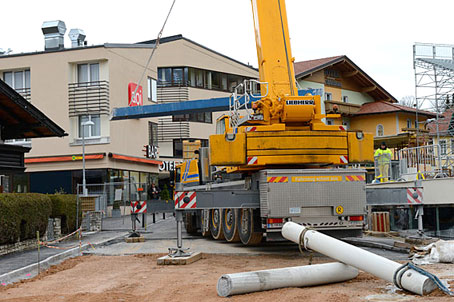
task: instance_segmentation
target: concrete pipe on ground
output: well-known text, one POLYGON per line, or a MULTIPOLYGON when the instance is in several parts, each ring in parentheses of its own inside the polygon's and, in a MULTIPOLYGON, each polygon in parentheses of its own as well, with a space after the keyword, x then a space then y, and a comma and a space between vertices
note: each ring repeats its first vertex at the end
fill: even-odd
POLYGON ((402 265, 398 263, 346 243, 321 233, 314 230, 308 229, 301 225, 292 222, 288 222, 283 225, 282 233, 283 237, 296 243, 304 245, 305 248, 321 253, 333 259, 357 268, 394 284, 406 290, 420 295, 424 295, 433 291, 436 287, 435 283, 427 277, 411 269, 401 269, 402 265))
POLYGON ((222 275, 219 279, 217 285, 217 291, 219 296, 225 297, 238 294, 242 294, 254 292, 281 288, 286 287, 298 287, 311 286, 339 282, 346 281, 355 278, 358 274, 358 270, 352 267, 338 262, 330 263, 302 266, 265 270, 222 275))

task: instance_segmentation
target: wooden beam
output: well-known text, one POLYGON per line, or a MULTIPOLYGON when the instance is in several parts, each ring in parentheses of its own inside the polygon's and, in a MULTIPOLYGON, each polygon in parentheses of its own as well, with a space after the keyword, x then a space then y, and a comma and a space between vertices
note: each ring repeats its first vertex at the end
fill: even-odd
POLYGON ((357 70, 353 70, 355 71, 343 72, 342 75, 343 78, 348 78, 356 75, 360 72, 357 70))
POLYGON ((377 86, 373 85, 375 86, 364 87, 366 88, 361 89, 361 92, 366 93, 371 92, 377 89, 377 86))

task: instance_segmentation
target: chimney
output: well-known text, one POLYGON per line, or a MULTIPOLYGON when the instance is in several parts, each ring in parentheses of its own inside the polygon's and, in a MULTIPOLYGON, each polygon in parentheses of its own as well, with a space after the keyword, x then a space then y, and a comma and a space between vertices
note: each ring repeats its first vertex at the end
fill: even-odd
POLYGON ((43 22, 42 28, 41 28, 44 35, 45 43, 45 50, 57 50, 64 49, 64 35, 66 31, 66 27, 64 22, 59 20, 53 21, 47 21, 43 22))
POLYGON ((83 47, 84 45, 84 41, 86 36, 83 30, 79 29, 71 29, 69 33, 69 37, 72 43, 72 47, 83 47))

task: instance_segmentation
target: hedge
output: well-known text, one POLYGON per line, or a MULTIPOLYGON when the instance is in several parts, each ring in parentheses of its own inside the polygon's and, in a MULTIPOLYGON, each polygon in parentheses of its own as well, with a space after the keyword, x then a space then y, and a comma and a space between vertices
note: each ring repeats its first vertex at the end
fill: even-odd
POLYGON ((10 193, 8 194, 0 194, 0 244, 7 244, 28 239, 36 238, 36 231, 39 231, 42 236, 45 232, 48 224, 48 219, 52 211, 52 202, 48 195, 33 193, 10 193))
MULTIPOLYGON (((46 231, 49 217, 56 218, 61 218, 61 226, 63 234, 73 232, 76 228, 76 204, 77 200, 76 195, 58 194, 51 195, 34 193, 5 193, 0 195, 0 244, 9 244, 28 239, 32 239, 36 238, 36 231, 39 231, 42 237, 46 231)), ((79 221, 81 221, 81 214, 79 211, 79 221)))
MULTIPOLYGON (((76 207, 77 199, 76 195, 64 194, 55 194, 51 195, 48 195, 52 203, 52 209, 51 218, 61 218, 61 223, 62 233, 65 234, 72 232, 76 229, 76 207)), ((81 212, 79 212, 79 223, 81 220, 81 212)))

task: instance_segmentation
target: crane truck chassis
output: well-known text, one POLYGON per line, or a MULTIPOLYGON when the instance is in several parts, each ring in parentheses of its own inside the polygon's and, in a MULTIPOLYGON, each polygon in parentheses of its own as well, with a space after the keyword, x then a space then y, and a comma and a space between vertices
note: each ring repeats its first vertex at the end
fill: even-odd
POLYGON ((175 210, 185 210, 185 226, 188 233, 200 232, 205 236, 211 236, 215 239, 224 239, 230 242, 241 242, 246 245, 258 244, 264 236, 267 241, 282 241, 281 228, 285 222, 292 221, 338 237, 357 236, 362 233, 365 211, 365 171, 361 169, 329 168, 325 169, 265 169, 251 173, 239 180, 212 181, 202 182, 210 178, 211 170, 207 164, 208 148, 200 148, 199 160, 187 161, 176 167, 175 210), (185 179, 197 179, 196 182, 185 183, 185 179))

